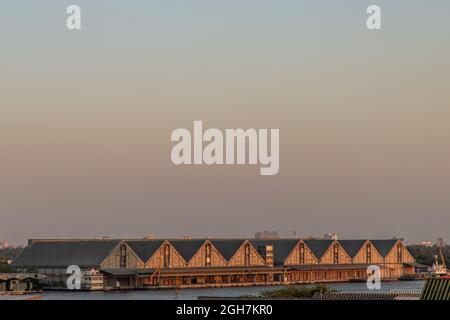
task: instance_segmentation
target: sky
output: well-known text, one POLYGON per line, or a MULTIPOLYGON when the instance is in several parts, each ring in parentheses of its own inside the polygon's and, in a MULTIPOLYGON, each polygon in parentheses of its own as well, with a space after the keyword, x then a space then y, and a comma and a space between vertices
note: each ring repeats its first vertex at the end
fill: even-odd
POLYGON ((446 0, 350 1, 253 0, 129 1, 104 0, 38 1, 1 1, 0 7, 0 240, 24 244, 27 238, 142 237, 152 233, 159 237, 193 236, 248 237, 261 230, 276 230, 283 236, 337 234, 342 238, 378 238, 405 237, 408 241, 435 240, 439 235, 450 240, 450 87, 450 2, 446 0), (258 166, 176 166, 170 161, 172 131, 178 128, 193 129, 193 120, 202 120, 205 128, 280 128, 280 172, 273 176, 260 176, 258 166), (69 32, 65 25, 67 7, 72 4, 81 6, 82 30, 69 32), (366 8, 375 3, 382 9, 382 30, 370 31, 366 28, 366 8))

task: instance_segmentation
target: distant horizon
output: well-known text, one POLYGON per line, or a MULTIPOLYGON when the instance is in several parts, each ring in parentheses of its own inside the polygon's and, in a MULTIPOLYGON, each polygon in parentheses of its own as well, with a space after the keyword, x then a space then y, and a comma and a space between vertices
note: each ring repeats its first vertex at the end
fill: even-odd
MULTIPOLYGON (((59 237, 49 237, 29 238, 22 242, 13 243, 5 239, 0 239, 0 242, 6 242, 10 247, 26 246, 29 240, 50 240, 61 241, 92 240, 169 240, 197 240, 220 239, 251 239, 272 240, 276 239, 305 240, 303 239, 332 240, 330 239, 324 239, 325 234, 321 236, 317 235, 297 236, 298 237, 291 236, 279 235, 278 237, 256 238, 255 235, 249 236, 228 236, 230 237, 222 236, 217 237, 215 236, 199 236, 193 237, 181 235, 183 236, 160 237, 156 236, 154 238, 142 237, 125 237, 105 236, 83 237, 73 237, 69 238, 59 237)), ((337 233, 337 240, 393 240, 395 239, 400 240, 404 239, 405 243, 411 245, 423 242, 431 242, 435 245, 439 236, 434 239, 427 239, 414 241, 407 239, 409 238, 395 236, 389 237, 341 237, 337 233)), ((446 242, 445 237, 443 242, 446 242)))

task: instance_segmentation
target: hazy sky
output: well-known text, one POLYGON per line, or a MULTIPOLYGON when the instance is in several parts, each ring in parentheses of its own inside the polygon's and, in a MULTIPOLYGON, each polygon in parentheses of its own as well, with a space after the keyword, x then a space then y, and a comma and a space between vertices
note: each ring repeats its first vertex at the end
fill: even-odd
POLYGON ((23 244, 28 237, 141 237, 152 232, 160 237, 185 235, 200 236, 249 236, 260 230, 278 230, 282 235, 338 233, 341 238, 404 237, 411 241, 450 237, 450 2, 446 0, 421 1, 409 0, 385 1, 376 0, 326 1, 274 0, 106 1, 22 1, 1 1, 0 13, 0 239, 23 244), (178 127, 192 130, 193 120, 202 120, 207 128, 280 128, 280 173, 275 176, 260 176, 257 166, 174 166, 170 160, 170 133, 178 127), (71 3, 82 6, 82 31, 71 32, 65 28, 66 9, 71 3), (383 30, 374 32, 366 30, 366 7, 371 4, 381 5, 383 30))

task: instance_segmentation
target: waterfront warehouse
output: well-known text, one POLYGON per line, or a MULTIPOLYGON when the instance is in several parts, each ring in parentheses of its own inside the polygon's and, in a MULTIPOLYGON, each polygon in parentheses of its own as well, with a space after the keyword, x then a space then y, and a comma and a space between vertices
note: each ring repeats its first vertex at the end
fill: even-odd
POLYGON ((367 266, 372 265, 380 266, 382 280, 394 280, 406 275, 413 275, 415 271, 415 261, 400 239, 376 240, 333 240, 311 239, 150 239, 32 239, 10 266, 18 272, 36 272, 45 276, 42 285, 49 289, 65 289, 68 276, 67 267, 75 265, 81 269, 85 280, 84 288, 93 288, 88 279, 95 279, 97 289, 123 289, 181 287, 214 287, 313 283, 330 282, 363 281, 367 278, 367 266))

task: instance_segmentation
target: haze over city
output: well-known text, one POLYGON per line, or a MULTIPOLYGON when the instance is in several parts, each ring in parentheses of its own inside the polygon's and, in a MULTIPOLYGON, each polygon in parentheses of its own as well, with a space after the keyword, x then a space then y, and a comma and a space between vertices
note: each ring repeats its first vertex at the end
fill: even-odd
POLYGON ((346 1, 345 6, 323 1, 274 1, 189 1, 136 1, 125 7, 122 1, 76 1, 83 10, 83 30, 71 33, 65 29, 65 9, 72 1, 45 1, 34 2, 14 1, 0 3, 0 208, 0 240, 22 245, 29 238, 143 237, 153 232, 157 237, 193 236, 248 237, 261 230, 276 230, 283 236, 322 235, 331 231, 344 238, 379 238, 404 237, 410 242, 450 237, 450 117, 449 2, 436 0, 432 6, 424 1, 377 1, 383 8, 383 30, 369 32, 365 25, 365 9, 372 1, 346 1), (201 120, 207 128, 280 128, 280 170, 276 176, 260 176, 258 166, 176 166, 170 160, 172 130, 191 127, 194 120, 201 120))

